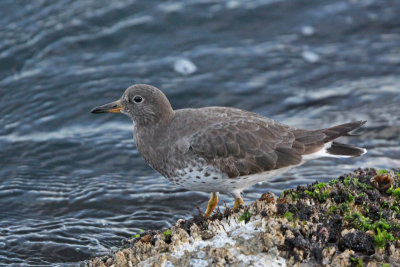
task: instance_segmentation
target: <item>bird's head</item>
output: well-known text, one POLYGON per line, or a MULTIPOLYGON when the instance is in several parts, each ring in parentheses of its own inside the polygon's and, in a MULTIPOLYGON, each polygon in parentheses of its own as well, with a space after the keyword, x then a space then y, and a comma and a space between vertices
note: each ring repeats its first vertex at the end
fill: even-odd
POLYGON ((174 114, 174 112, 167 98, 162 91, 152 86, 144 84, 136 84, 127 88, 119 100, 95 108, 91 110, 91 113, 122 113, 129 116, 137 125, 145 125, 154 124, 162 120, 168 120, 172 118, 174 114))

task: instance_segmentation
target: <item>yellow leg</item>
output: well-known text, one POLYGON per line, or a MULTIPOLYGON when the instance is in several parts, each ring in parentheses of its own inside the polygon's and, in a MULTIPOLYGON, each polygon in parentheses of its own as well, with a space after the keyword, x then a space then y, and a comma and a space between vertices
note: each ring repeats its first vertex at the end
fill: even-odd
POLYGON ((204 215, 205 218, 208 218, 216 207, 218 203, 219 199, 218 196, 218 192, 212 192, 208 204, 207 209, 204 215))
POLYGON ((240 198, 235 198, 234 206, 233 207, 233 211, 237 211, 242 204, 244 207, 244 202, 242 198, 238 197, 240 198))

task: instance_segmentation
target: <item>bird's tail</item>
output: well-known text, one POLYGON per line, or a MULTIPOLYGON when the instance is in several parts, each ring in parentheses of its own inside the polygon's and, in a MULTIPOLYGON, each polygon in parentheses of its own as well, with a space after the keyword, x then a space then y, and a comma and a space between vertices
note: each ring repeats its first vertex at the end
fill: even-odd
POLYGON ((348 133, 360 127, 366 123, 366 121, 357 121, 355 122, 351 122, 320 130, 322 132, 327 136, 324 140, 326 144, 330 143, 330 146, 326 148, 326 153, 333 156, 344 157, 349 157, 360 156, 366 153, 367 151, 366 149, 350 145, 337 142, 331 142, 335 139, 341 136, 352 136, 348 133))
POLYGON ((337 142, 332 142, 330 148, 329 146, 326 150, 327 154, 334 156, 343 157, 355 157, 360 156, 366 153, 368 151, 364 148, 362 148, 350 145, 337 142))
POLYGON ((326 135, 324 142, 327 143, 334 140, 335 139, 342 136, 351 136, 353 135, 348 133, 360 127, 366 123, 366 121, 355 121, 357 122, 352 122, 339 125, 328 128, 318 130, 326 135))

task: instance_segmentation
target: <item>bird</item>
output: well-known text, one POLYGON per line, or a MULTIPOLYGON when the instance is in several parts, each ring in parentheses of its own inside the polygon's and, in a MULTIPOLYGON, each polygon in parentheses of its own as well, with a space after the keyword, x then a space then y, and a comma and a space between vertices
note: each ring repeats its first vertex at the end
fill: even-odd
POLYGON ((281 174, 310 160, 322 157, 356 157, 365 154, 367 149, 335 141, 338 137, 351 135, 350 132, 364 125, 367 121, 356 121, 317 130, 308 130, 291 127, 250 111, 229 107, 210 107, 178 109, 174 110, 165 94, 156 87, 145 84, 136 84, 127 88, 119 100, 93 108, 91 113, 123 113, 132 119, 134 124, 133 137, 138 151, 148 165, 165 177, 171 182, 188 190, 206 192, 210 193, 210 198, 203 217, 208 218, 216 207, 219 200, 219 193, 229 194, 233 196, 235 200, 233 208, 235 212, 245 205, 241 195, 243 190, 259 182, 265 181, 276 175, 281 174))

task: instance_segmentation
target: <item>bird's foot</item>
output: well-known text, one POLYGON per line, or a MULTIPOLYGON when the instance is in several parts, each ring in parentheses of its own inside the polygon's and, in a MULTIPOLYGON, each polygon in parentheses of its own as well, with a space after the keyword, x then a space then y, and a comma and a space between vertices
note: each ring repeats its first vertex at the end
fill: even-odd
POLYGON ((218 203, 219 199, 218 196, 218 192, 212 192, 208 204, 207 209, 204 215, 205 218, 208 218, 216 207, 218 203))
POLYGON ((235 198, 234 206, 233 207, 233 211, 235 212, 239 210, 242 205, 244 208, 244 202, 242 198, 235 198))

